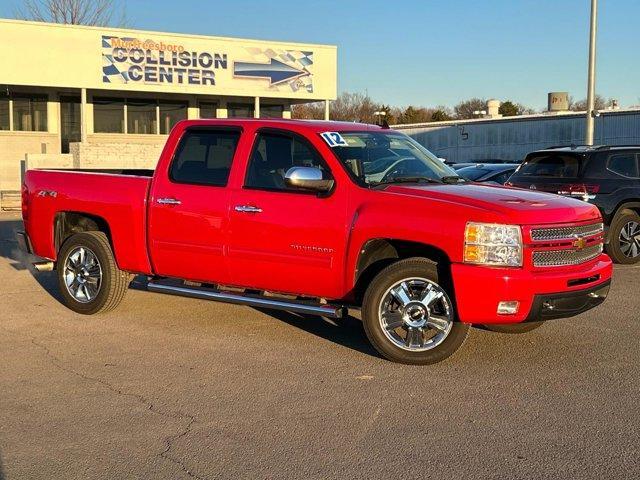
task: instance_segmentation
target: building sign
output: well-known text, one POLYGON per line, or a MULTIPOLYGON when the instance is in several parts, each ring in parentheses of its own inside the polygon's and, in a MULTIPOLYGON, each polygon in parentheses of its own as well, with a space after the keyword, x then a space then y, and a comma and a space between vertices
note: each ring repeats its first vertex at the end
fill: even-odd
POLYGON ((205 95, 219 97, 239 97, 239 103, 253 97, 307 101, 335 99, 337 94, 337 47, 330 45, 284 42, 98 27, 55 24, 0 19, 0 31, 5 41, 0 43, 0 58, 4 67, 0 67, 0 84, 8 85, 113 91, 122 96, 124 92, 147 92, 173 94, 205 95))
POLYGON ((307 51, 249 48, 245 48, 241 59, 230 61, 228 53, 223 51, 204 51, 186 47, 182 44, 127 37, 121 37, 102 35, 102 83, 128 84, 132 83, 207 86, 214 87, 226 78, 218 72, 231 70, 233 79, 244 81, 268 80, 270 89, 281 91, 297 91, 301 89, 309 93, 313 93, 313 77, 311 70, 313 63, 313 51, 307 51))

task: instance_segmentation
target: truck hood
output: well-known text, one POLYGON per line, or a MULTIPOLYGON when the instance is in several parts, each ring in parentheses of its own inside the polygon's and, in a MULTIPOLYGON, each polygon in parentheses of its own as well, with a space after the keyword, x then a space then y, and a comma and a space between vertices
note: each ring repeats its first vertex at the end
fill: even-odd
POLYGON ((470 184, 444 185, 391 185, 384 190, 390 193, 466 205, 492 212, 502 216, 506 222, 523 225, 581 222, 601 219, 600 213, 597 208, 583 201, 542 192, 537 192, 515 188, 469 183, 470 184))

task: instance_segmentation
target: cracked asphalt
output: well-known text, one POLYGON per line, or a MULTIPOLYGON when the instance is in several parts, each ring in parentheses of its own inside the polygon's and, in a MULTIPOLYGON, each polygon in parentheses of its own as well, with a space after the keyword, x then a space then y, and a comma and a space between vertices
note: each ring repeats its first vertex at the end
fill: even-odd
POLYGON ((508 335, 473 329, 464 347, 448 361, 429 367, 399 366, 379 358, 367 343, 359 321, 353 317, 339 322, 130 290, 119 310, 102 316, 86 317, 69 312, 59 301, 54 274, 32 274, 13 240, 13 232, 21 226, 19 214, 1 213, 0 218, 0 480, 67 478, 71 479, 402 478, 477 479, 634 478, 640 477, 640 340, 640 267, 616 267, 611 296, 603 306, 573 319, 554 321, 526 335, 508 335))

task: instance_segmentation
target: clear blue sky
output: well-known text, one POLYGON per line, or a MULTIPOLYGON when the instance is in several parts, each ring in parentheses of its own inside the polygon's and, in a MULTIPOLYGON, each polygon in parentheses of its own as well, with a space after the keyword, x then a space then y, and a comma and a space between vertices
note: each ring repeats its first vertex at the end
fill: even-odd
MULTIPOLYGON (((338 91, 368 92, 375 100, 390 104, 431 106, 439 104, 452 105, 463 99, 475 96, 514 100, 535 108, 546 106, 546 93, 550 91, 568 91, 577 99, 585 98, 589 5, 589 0, 367 0, 327 0, 323 1, 261 0, 121 0, 126 4, 128 25, 133 28, 175 32, 334 44, 338 46, 338 91)), ((622 106, 640 103, 640 55, 639 0, 600 0, 597 91, 607 97, 618 98, 622 106)), ((1 0, 0 17, 12 17, 21 0, 1 0)))

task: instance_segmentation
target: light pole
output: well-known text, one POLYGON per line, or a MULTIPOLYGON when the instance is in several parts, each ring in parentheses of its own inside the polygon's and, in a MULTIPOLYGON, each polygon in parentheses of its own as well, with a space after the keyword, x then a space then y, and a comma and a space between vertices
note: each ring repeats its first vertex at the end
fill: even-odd
POLYGON ((376 124, 378 125, 382 125, 383 121, 383 118, 386 118, 386 111, 381 111, 376 111, 372 114, 376 117, 376 124))
POLYGON ((586 122, 585 145, 593 145, 594 141, 595 104, 595 82, 596 44, 597 22, 597 0, 591 0, 590 36, 589 41, 588 79, 587 92, 587 103, 586 122))

